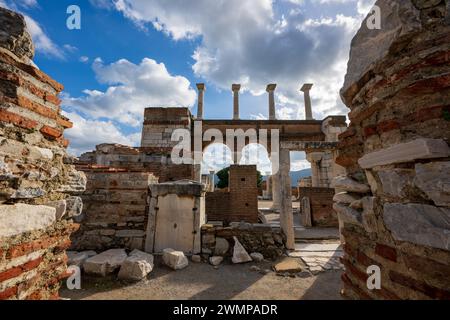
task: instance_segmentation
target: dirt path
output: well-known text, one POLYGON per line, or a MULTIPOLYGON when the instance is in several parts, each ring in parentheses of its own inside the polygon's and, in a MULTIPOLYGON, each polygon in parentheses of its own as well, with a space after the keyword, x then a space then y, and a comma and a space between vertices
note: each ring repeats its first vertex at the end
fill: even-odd
MULTIPOLYGON (((60 293, 62 297, 73 299, 105 300, 114 299, 125 300, 129 299, 136 300, 155 300, 178 299, 182 300, 191 299, 195 300, 202 299, 206 300, 223 299, 243 299, 274 300, 279 299, 296 300, 303 299, 307 300, 316 299, 342 299, 340 295, 340 271, 328 271, 315 276, 311 276, 306 278, 277 276, 274 272, 266 273, 249 270, 255 264, 233 265, 225 261, 217 270, 205 263, 198 264, 192 263, 185 270, 173 271, 158 263, 148 279, 136 284, 128 284, 118 281, 113 276, 104 279, 82 276, 82 290, 76 291, 70 291, 63 288, 60 293)), ((258 265, 261 270, 270 269, 273 263, 267 262, 258 265)))

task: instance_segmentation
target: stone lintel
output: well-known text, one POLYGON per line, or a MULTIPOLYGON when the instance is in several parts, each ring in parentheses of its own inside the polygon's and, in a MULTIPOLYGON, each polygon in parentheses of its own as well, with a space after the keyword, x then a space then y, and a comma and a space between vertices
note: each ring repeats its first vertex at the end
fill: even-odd
POLYGON ((444 140, 440 139, 429 139, 423 138, 421 139, 417 139, 410 142, 397 144, 387 148, 367 154, 358 160, 359 165, 364 169, 369 169, 378 166, 400 163, 412 162, 419 159, 426 159, 441 158, 450 156, 450 148, 444 140))
POLYGON ((290 150, 291 151, 305 151, 307 150, 311 152, 317 151, 336 150, 337 148, 338 142, 330 142, 312 141, 308 142, 302 141, 281 141, 281 148, 290 150))

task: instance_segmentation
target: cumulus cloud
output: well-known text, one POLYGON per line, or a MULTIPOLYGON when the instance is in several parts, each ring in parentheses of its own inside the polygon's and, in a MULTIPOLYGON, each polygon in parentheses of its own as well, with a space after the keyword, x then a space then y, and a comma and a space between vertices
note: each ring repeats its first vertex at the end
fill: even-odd
POLYGON ((196 93, 190 86, 189 80, 184 77, 170 74, 163 63, 157 63, 154 59, 144 58, 139 65, 124 59, 119 60, 113 63, 105 65, 101 59, 97 58, 92 66, 99 83, 110 86, 104 91, 88 89, 84 90, 85 95, 80 97, 65 96, 62 102, 65 106, 84 113, 94 118, 109 118, 123 124, 134 126, 139 126, 142 121, 144 107, 188 107, 194 104, 196 97, 196 93))
MULTIPOLYGON (((312 92, 314 115, 319 119, 330 113, 342 113, 346 111, 339 97, 338 93, 343 82, 348 56, 350 41, 360 24, 362 16, 345 16, 341 14, 326 18, 316 19, 309 19, 302 10, 296 10, 305 4, 305 1, 286 1, 293 7, 281 15, 275 10, 276 3, 271 0, 238 0, 220 1, 198 0, 194 2, 179 0, 168 1, 160 0, 115 0, 115 8, 142 27, 149 24, 175 40, 199 38, 200 44, 193 53, 194 63, 192 67, 196 75, 223 89, 228 89, 231 83, 242 83, 244 89, 255 95, 264 94, 265 84, 275 82, 279 84, 276 92, 279 118, 304 118, 303 100, 299 90, 302 83, 311 82, 315 84, 312 92)), ((322 0, 323 3, 334 2, 354 2, 361 11, 373 0, 347 0, 342 1, 322 0)), ((256 114, 261 113, 265 114, 268 110, 255 110, 256 114)))
POLYGON ((138 146, 140 143, 141 133, 138 132, 127 135, 122 132, 112 121, 104 121, 87 119, 75 112, 64 112, 64 115, 70 119, 74 124, 72 129, 65 130, 65 135, 70 141, 69 152, 75 155, 79 155, 84 152, 93 150, 96 145, 103 143, 117 143, 132 146, 138 146))

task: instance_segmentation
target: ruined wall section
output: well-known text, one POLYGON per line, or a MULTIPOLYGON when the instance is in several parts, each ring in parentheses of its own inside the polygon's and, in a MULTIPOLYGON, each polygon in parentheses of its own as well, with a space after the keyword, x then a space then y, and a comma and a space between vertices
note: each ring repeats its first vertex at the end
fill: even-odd
POLYGON ((82 200, 77 194, 85 190, 86 177, 70 164, 71 160, 67 155, 66 149, 68 142, 63 136, 64 129, 72 127, 72 123, 61 114, 59 93, 63 90, 63 86, 35 67, 31 61, 34 54, 33 45, 23 17, 11 11, 0 8, 0 299, 57 299, 61 280, 67 276, 67 257, 64 250, 70 245, 69 235, 78 227, 70 219, 80 214, 82 209, 82 200))
POLYGON ((84 206, 83 213, 77 220, 81 224, 80 228, 72 237, 72 250, 80 251, 85 250, 105 250, 113 248, 122 248, 143 250, 144 246, 148 214, 149 185, 157 183, 157 178, 148 173, 127 171, 119 169, 89 166, 82 168, 87 177, 87 185, 86 190, 82 195, 84 206))
POLYGON ((231 165, 229 172, 229 186, 228 190, 218 190, 206 193, 206 215, 208 221, 222 221, 226 224, 233 222, 239 222, 258 223, 258 199, 257 176, 257 168, 253 165, 231 165))
POLYGON ((137 148, 116 144, 102 144, 97 146, 95 151, 89 152, 82 155, 79 160, 79 164, 91 164, 106 167, 151 173, 157 177, 160 183, 185 179, 194 180, 195 174, 195 167, 188 164, 172 164, 169 156, 165 154, 153 153, 146 148, 137 148))
POLYGON ((353 40, 349 65, 345 83, 341 93, 344 101, 351 110, 349 116, 351 123, 349 129, 340 135, 340 151, 336 162, 347 169, 347 176, 338 177, 334 184, 337 193, 334 208, 338 213, 345 245, 345 255, 343 261, 347 270, 343 276, 345 295, 354 298, 377 299, 450 299, 450 181, 450 15, 448 1, 380 1, 376 3, 382 10, 382 30, 369 30, 364 23, 353 40), (381 290, 369 290, 366 285, 367 275, 366 270, 369 265, 378 265, 381 269, 381 290))

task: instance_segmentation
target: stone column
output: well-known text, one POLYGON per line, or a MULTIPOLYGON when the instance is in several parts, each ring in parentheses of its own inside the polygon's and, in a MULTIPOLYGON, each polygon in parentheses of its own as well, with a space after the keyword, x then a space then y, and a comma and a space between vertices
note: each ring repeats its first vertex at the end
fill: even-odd
POLYGON ((320 162, 322 159, 322 153, 318 152, 315 152, 307 154, 307 160, 311 163, 312 177, 311 176, 312 183, 312 187, 320 187, 320 162))
POLYGON ((290 170, 290 153, 288 149, 281 149, 280 152, 280 171, 279 169, 281 197, 280 206, 280 225, 282 231, 286 237, 286 248, 291 250, 295 249, 295 245, 294 224, 293 220, 292 199, 291 179, 289 174, 290 170))
POLYGON ((240 119, 239 112, 239 92, 241 88, 241 85, 239 84, 234 84, 232 85, 233 97, 233 120, 238 120, 240 119))
POLYGON ((277 172, 277 173, 271 176, 272 182, 272 201, 273 201, 271 209, 274 210, 280 210, 281 195, 280 184, 279 180, 280 182, 279 172, 277 172))
POLYGON ((268 84, 266 90, 269 94, 269 120, 275 120, 276 118, 275 105, 274 92, 276 88, 277 85, 275 84, 268 84))
POLYGON ((267 179, 266 177, 266 191, 269 198, 270 198, 271 192, 271 177, 269 172, 267 172, 266 175, 267 179))
POLYGON ((210 171, 210 182, 211 186, 210 188, 210 192, 214 192, 215 190, 215 173, 214 171, 210 171))
POLYGON ((310 95, 310 91, 313 85, 314 84, 304 84, 300 90, 305 93, 304 94, 305 112, 305 119, 308 120, 313 120, 312 111, 311 100, 310 95))
POLYGON ((203 113, 204 95, 204 91, 206 90, 205 85, 204 83, 199 83, 197 84, 198 94, 198 101, 197 118, 198 120, 202 120, 203 118, 203 113))

